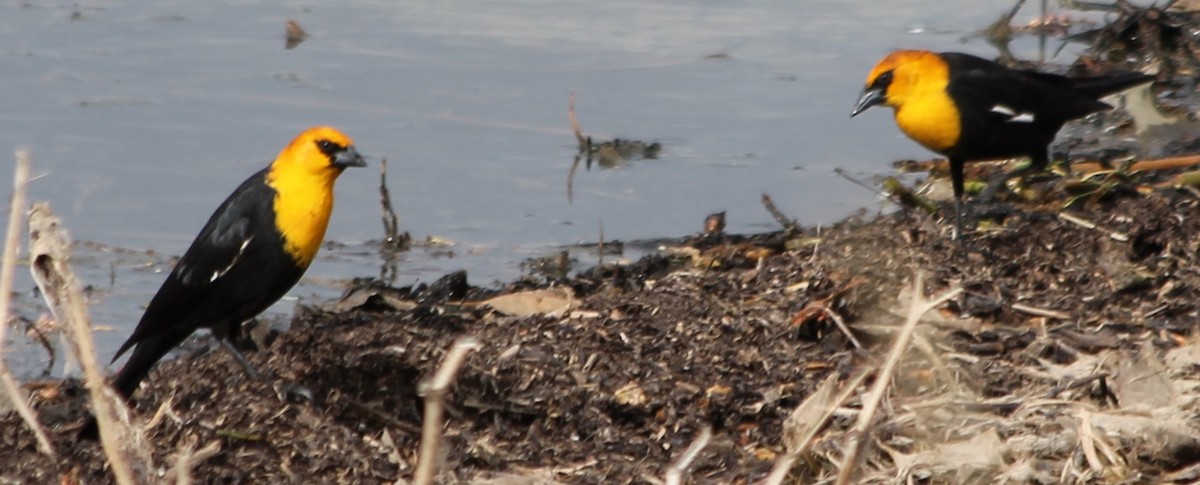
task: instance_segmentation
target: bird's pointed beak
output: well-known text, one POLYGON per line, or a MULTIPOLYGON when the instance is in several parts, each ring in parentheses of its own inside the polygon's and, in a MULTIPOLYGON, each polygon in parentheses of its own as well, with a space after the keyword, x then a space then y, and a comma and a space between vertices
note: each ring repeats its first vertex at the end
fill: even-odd
POLYGON ((340 168, 353 167, 365 167, 366 163, 362 156, 351 146, 337 153, 333 161, 333 165, 340 168))
POLYGON ((874 106, 885 103, 887 99, 885 92, 881 88, 865 89, 851 114, 851 118, 866 110, 874 106))

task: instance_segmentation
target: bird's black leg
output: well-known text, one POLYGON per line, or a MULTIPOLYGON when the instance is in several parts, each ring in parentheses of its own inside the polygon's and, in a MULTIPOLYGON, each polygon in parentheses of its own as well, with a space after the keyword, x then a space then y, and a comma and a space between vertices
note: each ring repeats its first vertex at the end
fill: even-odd
MULTIPOLYGON (((312 400, 313 392, 303 385, 285 382, 272 386, 280 400, 285 401, 291 401, 312 400)), ((218 338, 221 346, 229 352, 234 358, 245 373, 252 380, 260 380, 261 375, 242 353, 228 340, 224 338, 218 338)))
POLYGON ((260 376, 259 372, 253 367, 242 353, 236 349, 234 345, 225 338, 217 338, 223 348, 229 352, 234 358, 248 377, 253 380, 258 380, 260 376))
POLYGON ((958 240, 962 233, 962 218, 965 177, 964 172, 965 161, 960 159, 950 158, 949 163, 953 187, 954 197, 955 227, 952 236, 952 240, 958 240))

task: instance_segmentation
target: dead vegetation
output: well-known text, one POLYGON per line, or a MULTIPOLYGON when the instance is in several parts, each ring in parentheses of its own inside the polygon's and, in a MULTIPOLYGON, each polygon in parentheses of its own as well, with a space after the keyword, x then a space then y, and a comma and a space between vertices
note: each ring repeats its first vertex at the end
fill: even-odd
POLYGON ((573 201, 574 191, 574 179, 579 163, 583 160, 588 171, 595 162, 600 168, 608 169, 622 166, 632 161, 658 158, 662 150, 661 144, 657 142, 646 143, 642 141, 617 138, 610 140, 596 140, 591 136, 584 135, 575 112, 575 93, 571 92, 568 99, 568 117, 571 128, 577 142, 577 152, 573 159, 572 164, 568 172, 567 185, 568 202, 573 201))
MULTIPOLYGON (((631 265, 598 267, 564 281, 522 281, 496 295, 458 282, 452 291, 382 287, 352 294, 334 313, 308 308, 250 359, 279 376, 273 383, 247 381, 223 352, 194 352, 159 367, 137 398, 134 423, 140 422, 154 463, 186 463, 196 481, 389 483, 415 476, 424 406, 418 384, 434 374, 452 341, 466 335, 480 342, 445 399, 442 482, 515 483, 821 483, 892 483, 909 479, 937 483, 1103 483, 1187 481, 1198 473, 1195 416, 1200 346, 1191 324, 1200 312, 1200 243, 1187 236, 1200 232, 1200 199, 1187 190, 1169 188, 1089 204, 1071 213, 1083 225, 1036 207, 1024 207, 1002 227, 976 235, 963 247, 947 239, 944 226, 922 212, 900 212, 865 224, 853 220, 817 234, 701 235, 678 246, 675 259, 656 255, 631 265), (947 303, 911 322, 911 345, 900 345, 892 368, 882 359, 901 333, 920 269, 932 293, 961 288, 947 303), (299 384, 312 391, 311 400, 275 393, 281 383, 299 384)), ((76 442, 66 428, 81 417, 77 389, 64 382, 55 396, 34 402, 55 443, 75 451, 57 459, 37 452, 36 440, 16 415, 6 415, 0 454, 4 479, 111 481, 98 447, 76 442)))

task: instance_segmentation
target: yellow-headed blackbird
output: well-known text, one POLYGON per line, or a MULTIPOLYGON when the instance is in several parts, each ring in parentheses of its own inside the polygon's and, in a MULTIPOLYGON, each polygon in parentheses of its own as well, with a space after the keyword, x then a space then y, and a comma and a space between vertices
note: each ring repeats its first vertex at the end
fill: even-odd
MULTIPOLYGON (((254 317, 282 297, 299 279, 314 259, 322 242, 332 210, 334 183, 345 168, 366 166, 348 136, 331 127, 313 127, 303 132, 284 148, 272 163, 246 180, 218 207, 152 299, 134 332, 116 353, 113 361, 132 348, 131 357, 114 378, 113 385, 121 396, 130 397, 155 364, 167 353, 200 328, 208 328, 221 340, 238 335, 242 323, 254 317)), ((95 422, 85 425, 83 436, 95 436, 95 422)))
POLYGON ((962 229, 959 216, 964 188, 964 166, 965 162, 1029 156, 1029 167, 1011 172, 988 187, 989 194, 1009 178, 1026 172, 1043 170, 1049 162, 1048 146, 1067 121, 1112 108, 1097 99, 1151 81, 1153 77, 1131 72, 1120 72, 1090 77, 1070 77, 1034 71, 1011 69, 985 59, 963 53, 939 53, 915 50, 900 50, 887 55, 869 72, 864 90, 852 113, 852 117, 873 106, 884 105, 892 107, 897 125, 911 139, 949 159, 955 199, 956 233, 962 229))

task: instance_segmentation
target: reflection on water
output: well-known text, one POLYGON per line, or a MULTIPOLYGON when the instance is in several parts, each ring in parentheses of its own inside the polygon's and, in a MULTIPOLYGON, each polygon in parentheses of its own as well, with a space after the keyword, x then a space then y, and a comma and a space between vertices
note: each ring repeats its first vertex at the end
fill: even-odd
MULTIPOLYGON (((103 360, 125 338, 169 267, 169 257, 181 253, 217 204, 246 176, 266 164, 293 134, 312 124, 329 124, 348 132, 376 171, 382 158, 389 159, 389 185, 401 232, 437 240, 383 262, 378 250, 383 237, 377 175, 361 170, 341 178, 327 247, 299 287, 272 312, 287 312, 296 299, 336 294, 335 282, 358 276, 394 277, 398 284, 431 281, 452 270, 467 269, 472 283, 486 285, 516 276, 527 258, 550 256, 576 241, 596 241, 601 225, 607 239, 634 240, 699 232, 705 215, 726 211, 729 232, 767 231, 775 224, 758 202, 768 192, 782 211, 806 224, 829 223, 860 207, 875 204, 872 193, 849 185, 831 173, 836 166, 857 174, 886 172, 892 159, 926 155, 880 115, 849 122, 847 115, 867 68, 884 52, 899 46, 993 54, 984 43, 960 44, 958 40, 1009 8, 990 0, 869 2, 860 0, 730 2, 536 1, 401 2, 360 0, 324 5, 218 2, 21 2, 0 6, 5 88, 0 93, 0 148, 32 147, 35 174, 30 198, 51 201, 76 239, 94 242, 76 258, 84 279, 96 289, 92 302, 96 323, 113 327, 97 335, 103 360), (594 139, 660 142, 664 150, 656 161, 575 175, 573 202, 567 203, 565 180, 577 146, 567 119, 566 99, 578 92, 577 113, 594 139), (289 51, 283 48, 285 21, 302 25, 308 39, 289 51), (920 35, 908 34, 915 24, 929 27, 920 35)), ((37 318, 38 300, 25 293, 22 315, 37 318)), ((569 256, 585 263, 596 256, 575 248, 569 256)), ((18 336, 17 355, 38 355, 18 336)), ((23 273, 18 289, 33 288, 23 273)), ((16 362, 22 373, 37 368, 16 362)))

